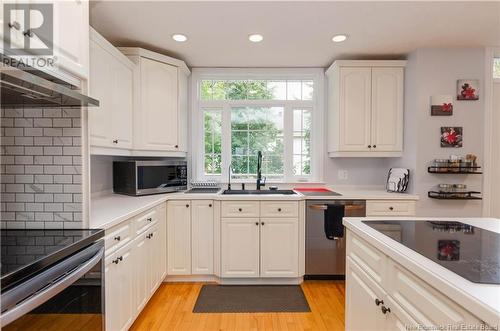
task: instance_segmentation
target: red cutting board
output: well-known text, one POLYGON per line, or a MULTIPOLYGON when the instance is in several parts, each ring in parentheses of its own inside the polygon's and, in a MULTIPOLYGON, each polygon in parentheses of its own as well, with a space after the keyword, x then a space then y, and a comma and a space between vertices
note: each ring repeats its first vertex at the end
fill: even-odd
POLYGON ((295 191, 302 192, 331 192, 331 190, 322 187, 318 188, 312 187, 301 187, 299 188, 294 188, 295 191))

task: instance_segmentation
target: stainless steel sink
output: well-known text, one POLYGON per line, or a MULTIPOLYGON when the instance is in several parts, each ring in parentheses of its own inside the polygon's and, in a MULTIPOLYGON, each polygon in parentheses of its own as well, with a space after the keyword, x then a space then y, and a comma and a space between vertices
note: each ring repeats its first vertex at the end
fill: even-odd
POLYGON ((293 195, 297 194, 295 191, 291 190, 224 190, 221 194, 228 195, 293 195))

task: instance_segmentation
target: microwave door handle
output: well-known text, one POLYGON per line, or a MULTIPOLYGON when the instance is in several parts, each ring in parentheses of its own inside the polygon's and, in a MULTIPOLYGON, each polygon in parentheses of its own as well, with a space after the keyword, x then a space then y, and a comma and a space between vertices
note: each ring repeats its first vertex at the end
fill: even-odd
POLYGON ((70 286, 94 267, 103 258, 104 248, 101 248, 94 256, 75 270, 50 286, 18 305, 2 314, 0 317, 0 322, 1 328, 5 326, 34 309, 46 302, 70 286))

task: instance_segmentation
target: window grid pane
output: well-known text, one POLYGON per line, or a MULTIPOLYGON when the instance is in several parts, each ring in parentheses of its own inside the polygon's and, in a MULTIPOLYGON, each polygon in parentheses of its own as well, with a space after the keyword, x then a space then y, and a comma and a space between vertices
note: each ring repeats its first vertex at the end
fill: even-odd
POLYGON ((306 176, 311 174, 310 147, 310 137, 311 117, 311 113, 309 109, 294 109, 293 112, 293 172, 295 176, 306 176))
POLYGON ((493 72, 493 78, 498 79, 500 79, 500 58, 496 58, 494 59, 493 72))
POLYGON ((205 110, 204 113, 204 171, 205 175, 221 175, 221 163, 222 157, 221 152, 221 131, 222 119, 220 110, 205 110))
POLYGON ((200 96, 202 101, 221 100, 300 100, 311 101, 313 98, 314 88, 312 80, 202 80, 200 86, 200 96))
POLYGON ((232 154, 231 163, 233 170, 233 178, 246 179, 256 178, 257 168, 257 151, 263 152, 262 173, 270 179, 282 179, 284 173, 283 121, 283 107, 234 107, 231 111, 231 150, 232 154))

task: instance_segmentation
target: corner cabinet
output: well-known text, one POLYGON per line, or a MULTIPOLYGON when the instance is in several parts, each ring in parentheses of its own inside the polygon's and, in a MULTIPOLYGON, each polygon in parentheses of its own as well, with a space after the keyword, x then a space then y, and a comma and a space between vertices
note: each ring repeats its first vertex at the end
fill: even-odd
POLYGON ((184 62, 176 59, 140 48, 121 48, 119 49, 135 63, 137 70, 134 80, 134 120, 133 155, 142 156, 185 156, 187 152, 187 95, 189 70, 184 62))
POLYGON ((344 60, 334 62, 326 72, 328 83, 328 152, 330 157, 398 157, 402 155, 403 147, 403 127, 404 67, 407 61, 353 61, 344 60))

